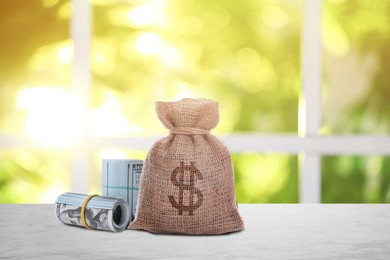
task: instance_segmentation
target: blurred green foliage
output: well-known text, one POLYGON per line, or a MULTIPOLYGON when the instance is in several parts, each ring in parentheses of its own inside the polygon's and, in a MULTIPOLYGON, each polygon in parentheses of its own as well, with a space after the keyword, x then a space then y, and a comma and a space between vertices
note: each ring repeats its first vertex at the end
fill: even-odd
POLYGON ((17 148, 4 149, 0 150, 0 203, 34 203, 38 202, 53 203, 53 198, 57 197, 59 191, 71 190, 69 169, 70 157, 69 152, 39 149, 28 149, 16 147, 17 148))
POLYGON ((0 66, 1 70, 0 77, 0 133, 9 133, 22 132, 26 121, 27 114, 23 111, 16 110, 16 102, 19 91, 27 86, 42 85, 60 85, 64 87, 69 87, 70 78, 69 71, 59 67, 57 57, 53 55, 58 43, 66 41, 69 37, 69 11, 66 17, 66 10, 70 10, 69 1, 64 0, 60 1, 17 0, 13 1, 0 0, 0 66), (54 50, 46 54, 52 58, 44 60, 39 64, 33 62, 42 55, 42 48, 48 50, 54 50), (53 2, 52 6, 49 2, 53 2))
MULTIPOLYGON (((302 0, 243 1, 223 0, 197 1, 193 0, 125 1, 93 0, 93 32, 91 44, 92 87, 89 135, 102 137, 159 134, 167 133, 155 115, 154 102, 158 100, 175 100, 188 96, 210 98, 220 102, 220 124, 213 133, 226 134, 237 132, 274 132, 297 133, 298 117, 298 104, 301 82, 300 59, 302 0)), ((372 133, 389 134, 389 105, 390 38, 389 25, 390 1, 347 0, 325 0, 323 22, 324 62, 324 110, 323 133, 372 133), (356 92, 352 83, 359 77, 365 80, 358 95, 348 94, 356 92), (364 67, 349 66, 348 58, 364 67), (342 67, 342 78, 337 73, 342 67)), ((69 37, 69 26, 71 10, 69 0, 0 0, 0 67, 2 71, 0 75, 0 134, 19 133, 34 133, 44 126, 44 134, 57 131, 48 124, 37 125, 42 119, 55 124, 59 122, 40 111, 32 110, 28 98, 30 91, 22 97, 21 91, 35 87, 50 94, 35 102, 44 103, 43 110, 50 110, 51 103, 45 103, 45 98, 54 100, 48 89, 70 90, 72 46, 69 37)), ((52 202, 59 193, 71 190, 69 168, 72 148, 55 147, 39 149, 13 148, 0 150, 0 203, 52 202)), ((248 153, 232 154, 235 173, 237 197, 239 203, 298 203, 298 155, 248 153)), ((390 202, 389 157, 326 156, 322 160, 322 202, 390 202)), ((116 155, 127 158, 144 158, 147 152, 107 147, 89 151, 91 159, 90 193, 100 192, 100 162, 103 157, 116 155)))
POLYGON ((93 100, 95 107, 104 102, 106 93, 114 93, 121 102, 122 109, 128 118, 142 128, 143 133, 156 129, 163 130, 161 124, 156 120, 153 103, 157 100, 174 100, 184 96, 207 97, 220 102, 221 121, 216 131, 221 133, 257 131, 262 132, 297 132, 297 114, 300 80, 299 62, 301 1, 288 2, 282 1, 259 2, 255 1, 241 1, 239 5, 234 0, 186 1, 170 0, 172 1, 146 1, 141 4, 132 5, 124 2, 113 5, 98 0, 94 7, 94 26, 92 59, 103 63, 93 62, 94 81, 93 100))
POLYGON ((389 104, 390 96, 390 46, 390 1, 350 0, 346 1, 334 0, 326 0, 324 4, 323 27, 325 71, 324 82, 325 99, 327 91, 331 91, 333 83, 333 88, 342 88, 343 90, 334 91, 335 95, 327 99, 330 107, 336 105, 338 109, 332 112, 328 118, 325 114, 325 125, 331 133, 380 134, 390 134, 390 108, 389 104), (336 74, 339 84, 330 76, 332 66, 343 71, 336 74), (361 81, 365 81, 361 87, 361 81), (337 94, 342 96, 338 99, 337 94))
POLYGON ((390 157, 370 156, 366 157, 356 156, 327 156, 322 158, 322 202, 327 203, 360 203, 364 202, 369 203, 390 203, 390 157))
MULTIPOLYGON (((390 134, 390 73, 390 15, 390 1, 344 0, 326 0, 324 4, 323 27, 324 57, 324 80, 323 85, 325 97, 324 122, 324 133, 341 134, 390 134)), ((376 203, 390 202, 390 157, 370 156, 324 156, 322 160, 322 202, 357 203, 361 202, 376 203)))
POLYGON ((237 200, 240 203, 298 203, 298 160, 297 156, 277 154, 263 154, 243 153, 241 154, 232 154, 232 158, 235 172, 235 181, 237 200))

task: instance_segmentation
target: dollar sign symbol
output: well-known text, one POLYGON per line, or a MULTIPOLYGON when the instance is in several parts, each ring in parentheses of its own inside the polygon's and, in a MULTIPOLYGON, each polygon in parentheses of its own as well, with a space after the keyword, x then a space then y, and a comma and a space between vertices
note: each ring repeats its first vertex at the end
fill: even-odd
POLYGON ((190 216, 193 215, 193 211, 201 206, 203 200, 203 196, 202 192, 198 189, 194 187, 195 183, 195 175, 199 179, 204 179, 201 173, 194 165, 196 164, 192 161, 189 166, 183 163, 185 162, 181 162, 179 167, 175 168, 171 175, 171 183, 179 188, 179 194, 178 203, 172 195, 168 196, 169 200, 173 207, 179 210, 179 215, 183 215, 183 211, 188 211, 190 216), (188 205, 184 205, 183 200, 184 190, 189 190, 189 201, 188 205), (184 183, 184 176, 185 172, 189 172, 190 176, 190 185, 184 183), (194 202, 194 194, 196 194, 197 198, 196 204, 194 202), (177 179, 177 175, 179 175, 179 180, 177 179))

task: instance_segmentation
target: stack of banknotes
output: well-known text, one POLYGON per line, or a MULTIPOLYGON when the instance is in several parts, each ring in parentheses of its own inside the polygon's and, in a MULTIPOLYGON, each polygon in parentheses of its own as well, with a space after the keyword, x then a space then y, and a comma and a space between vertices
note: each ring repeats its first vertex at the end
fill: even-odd
POLYGON ((102 196, 117 197, 121 197, 129 204, 131 217, 130 216, 130 220, 134 219, 137 204, 139 184, 143 165, 143 160, 131 160, 125 159, 121 160, 117 159, 102 159, 102 196))

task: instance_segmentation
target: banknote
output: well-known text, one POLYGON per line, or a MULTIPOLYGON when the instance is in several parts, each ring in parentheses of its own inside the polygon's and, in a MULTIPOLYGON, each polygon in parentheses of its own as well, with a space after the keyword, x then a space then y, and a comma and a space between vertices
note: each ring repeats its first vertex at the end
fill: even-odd
POLYGON ((124 199, 129 205, 130 209, 130 221, 134 219, 136 209, 137 205, 139 184, 143 166, 143 160, 123 159, 102 159, 102 195, 112 197, 120 197, 124 199))
MULTIPOLYGON (((120 232, 126 228, 130 220, 130 211, 128 203, 121 198, 117 198, 101 196, 96 196, 91 199, 88 202, 85 209, 85 220, 87 224, 91 229, 111 231, 114 232, 120 232)), ((56 201, 55 211, 57 219, 63 223, 78 226, 83 226, 81 214, 82 206, 88 195, 68 192, 59 196, 56 201)))

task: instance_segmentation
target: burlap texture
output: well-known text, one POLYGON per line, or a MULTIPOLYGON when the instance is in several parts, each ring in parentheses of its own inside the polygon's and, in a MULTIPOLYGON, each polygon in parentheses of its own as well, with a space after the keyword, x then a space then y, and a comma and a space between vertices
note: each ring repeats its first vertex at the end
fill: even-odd
POLYGON ((157 141, 150 150, 145 161, 140 184, 138 203, 135 220, 129 225, 128 229, 141 229, 156 233, 207 234, 219 234, 241 230, 245 227, 238 211, 235 197, 234 178, 231 158, 227 149, 221 141, 208 132, 217 125, 219 120, 218 103, 207 99, 184 99, 178 102, 156 102, 156 111, 160 120, 170 131, 170 135, 157 141))

